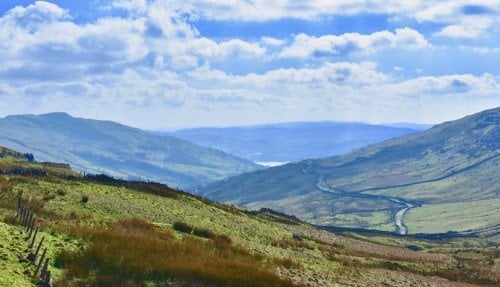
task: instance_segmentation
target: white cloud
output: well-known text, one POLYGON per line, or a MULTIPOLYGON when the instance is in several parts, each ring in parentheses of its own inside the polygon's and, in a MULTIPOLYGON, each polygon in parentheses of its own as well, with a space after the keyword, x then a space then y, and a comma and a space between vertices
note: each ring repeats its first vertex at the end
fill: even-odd
POLYGON ((284 44, 286 42, 283 40, 271 37, 262 37, 260 42, 264 45, 267 46, 280 46, 284 44))
POLYGON ((318 37, 310 36, 303 34, 297 35, 294 41, 290 46, 283 49, 279 56, 285 58, 289 57, 294 58, 308 58, 312 56, 341 56, 355 52, 365 54, 370 54, 382 49, 391 47, 410 48, 422 48, 429 45, 423 36, 418 31, 408 28, 396 29, 394 33, 387 31, 376 32, 368 35, 364 35, 357 33, 348 33, 337 36, 335 35, 330 35, 318 37))
MULTIPOLYGON (((0 78, 24 80, 52 80, 72 78, 74 80, 89 74, 118 73, 130 66, 148 65, 156 69, 196 67, 200 62, 225 59, 249 59, 262 57, 266 52, 266 48, 257 43, 252 43, 238 39, 229 39, 219 42, 203 37, 177 13, 157 3, 152 4, 139 15, 135 14, 128 18, 110 17, 96 19, 94 23, 80 24, 73 23, 66 11, 53 4, 39 1, 27 7, 16 7, 6 13, 0 20, 0 62, 0 78)), ((119 4, 132 9, 143 2, 121 1, 119 4)))
POLYGON ((264 1, 260 0, 234 0, 230 1, 200 0, 171 1, 160 0, 156 1, 182 10, 187 11, 205 18, 219 20, 261 21, 277 20, 287 18, 314 19, 325 15, 340 14, 347 14, 351 15, 364 12, 373 13, 411 13, 422 8, 427 6, 422 1, 372 0, 365 1, 357 0, 339 0, 335 1, 313 0, 305 0, 301 1, 291 0, 264 1))
POLYGON ((454 38, 476 38, 481 35, 494 24, 494 20, 487 18, 481 18, 479 19, 466 19, 462 20, 459 24, 450 25, 444 28, 439 32, 436 35, 449 37, 454 38))
POLYGON ((118 8, 126 10, 135 13, 143 13, 147 12, 148 8, 148 4, 146 0, 116 0, 111 3, 110 8, 118 8))
MULTIPOLYGON (((211 39, 203 36, 185 19, 185 12, 191 17, 210 17, 216 7, 228 7, 212 17, 243 19, 278 19, 290 11, 290 17, 313 18, 323 13, 314 7, 326 8, 325 13, 333 13, 342 6, 349 13, 358 11, 362 1, 295 1, 247 2, 235 1, 156 1, 124 0, 112 4, 130 12, 124 17, 107 17, 84 24, 73 22, 67 11, 46 2, 37 2, 25 8, 15 8, 0 18, 0 113, 45 112, 63 110, 80 116, 104 118, 141 126, 163 126, 228 124, 237 120, 240 124, 267 121, 316 120, 413 121, 412 115, 430 113, 436 122, 454 114, 461 115, 494 105, 500 105, 499 78, 488 74, 481 75, 457 74, 407 79, 391 77, 392 69, 384 73, 374 60, 383 54, 372 55, 385 49, 394 49, 412 56, 411 51, 431 46, 417 30, 406 28, 365 34, 352 33, 317 37, 301 34, 286 40, 268 37, 241 39, 211 39), (232 60, 259 66, 258 71, 244 74, 238 69, 234 74, 224 69, 232 60), (361 62, 330 62, 334 56, 355 52, 361 62), (250 9, 244 16, 233 11, 239 4, 250 9), (314 56, 327 56, 318 61, 310 60, 314 56), (447 107, 453 111, 442 115, 447 107), (213 6, 202 8, 202 4, 213 6)), ((375 10, 414 11, 422 8, 421 1, 371 1, 375 10)), ((415 70, 415 63, 400 63, 409 71, 415 70)), ((453 26, 454 16, 440 15, 453 26)), ((433 22, 437 13, 420 20, 433 22)))
POLYGON ((415 17, 418 21, 422 22, 426 21, 450 24, 437 33, 436 36, 441 36, 455 38, 476 38, 486 33, 492 27, 500 22, 500 6, 496 0, 484 0, 468 1, 460 0, 458 1, 447 1, 439 2, 432 6, 417 12, 415 17))
POLYGON ((253 58, 262 56, 266 51, 266 49, 257 44, 251 43, 246 42, 239 39, 233 39, 228 41, 220 43, 218 46, 219 49, 216 54, 223 57, 231 57, 244 58, 242 59, 249 58, 253 58))
POLYGON ((225 86, 240 87, 245 87, 253 89, 259 89, 263 91, 267 89, 275 89, 276 91, 288 89, 293 90, 297 87, 306 87, 312 89, 323 89, 333 85, 348 85, 355 86, 386 82, 390 80, 390 77, 376 70, 377 66, 375 62, 369 62, 353 63, 343 62, 331 63, 327 62, 317 68, 308 68, 292 69, 294 68, 272 70, 263 74, 252 73, 241 76, 230 75, 218 70, 213 70, 207 65, 201 67, 189 74, 191 78, 198 80, 208 81, 216 85, 224 83, 225 86))

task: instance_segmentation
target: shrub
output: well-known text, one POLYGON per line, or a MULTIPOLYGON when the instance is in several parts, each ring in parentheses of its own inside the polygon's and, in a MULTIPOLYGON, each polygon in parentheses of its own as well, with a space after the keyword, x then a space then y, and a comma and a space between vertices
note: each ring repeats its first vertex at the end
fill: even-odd
POLYGON ((87 203, 89 199, 88 195, 84 194, 83 194, 81 198, 81 202, 83 203, 87 203))
POLYGON ((193 230, 193 227, 183 222, 180 222, 178 221, 173 224, 173 229, 177 231, 190 234, 193 230))
POLYGON ((212 238, 216 235, 214 233, 209 230, 205 229, 198 228, 194 228, 193 233, 195 235, 201 237, 208 238, 212 238))

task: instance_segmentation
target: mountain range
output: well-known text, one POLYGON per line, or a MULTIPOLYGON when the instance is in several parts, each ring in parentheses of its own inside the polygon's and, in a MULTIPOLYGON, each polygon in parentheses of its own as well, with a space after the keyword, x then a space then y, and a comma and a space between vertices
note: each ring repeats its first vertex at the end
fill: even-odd
POLYGON ((117 177, 132 179, 149 180, 167 183, 172 186, 183 188, 188 188, 209 183, 233 175, 256 170, 259 166, 247 160, 241 159, 218 150, 202 147, 182 139, 168 136, 159 136, 152 133, 113 122, 76 118, 64 113, 51 113, 42 115, 20 115, 10 116, 0 119, 0 146, 34 154, 36 160, 68 163, 76 170, 95 173, 103 173, 117 177))
POLYGON ((324 122, 302 122, 223 128, 199 128, 179 130, 168 134, 200 145, 221 150, 239 157, 261 163, 286 162, 337 155, 349 152, 357 148, 382 141, 391 138, 413 133, 429 127, 425 125, 397 124, 395 126, 358 123, 324 122))
POLYGON ((498 225, 500 221, 500 168, 500 108, 495 108, 454 121, 446 122, 424 131, 388 140, 355 150, 345 155, 301 161, 237 176, 211 184, 201 191, 201 195, 220 201, 244 205, 253 209, 266 207, 297 216, 305 220, 321 225, 328 225, 393 230, 393 221, 397 211, 409 204, 416 206, 408 211, 405 222, 411 232, 445 232, 449 230, 464 230, 498 225))

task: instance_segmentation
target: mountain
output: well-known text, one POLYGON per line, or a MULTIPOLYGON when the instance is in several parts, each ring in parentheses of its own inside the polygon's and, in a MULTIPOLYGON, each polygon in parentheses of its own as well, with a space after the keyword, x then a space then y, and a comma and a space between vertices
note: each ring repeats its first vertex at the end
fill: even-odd
POLYGON ((255 287, 412 286, 498 286, 500 282, 498 271, 498 250, 487 245, 482 238, 461 238, 448 233, 445 241, 428 238, 392 236, 388 234, 340 234, 317 228, 290 216, 266 209, 253 212, 234 206, 215 203, 157 183, 119 180, 103 176, 84 176, 52 163, 47 166, 5 153, 0 155, 0 287, 45 285, 39 283, 44 269, 49 271, 53 286, 246 286, 255 287), (45 262, 42 268, 39 263, 45 262))
MULTIPOLYGON (((420 129, 401 127, 395 127, 357 123, 319 122, 300 122, 296 123, 290 123, 242 127, 220 128, 206 128, 184 129, 169 134, 190 141, 200 145, 221 150, 231 154, 257 162, 286 162, 337 155, 351 151, 357 148, 392 138, 416 132, 420 129)), ((422 129, 425 126, 416 126, 422 129)))
POLYGON ((414 206, 403 219, 410 232, 445 232, 449 230, 464 230, 499 225, 500 216, 500 108, 495 108, 454 121, 442 123, 428 130, 371 145, 340 156, 302 161, 238 176, 211 184, 201 191, 202 195, 215 200, 245 205, 251 208, 267 207, 296 216, 316 224, 393 230, 396 213, 409 205, 414 206))
POLYGON ((104 121, 76 118, 64 113, 52 113, 41 115, 21 115, 9 116, 0 120, 0 145, 24 152, 34 153, 36 160, 42 161, 52 161, 68 163, 77 170, 95 173, 105 173, 113 176, 163 182, 179 187, 187 187, 201 185, 233 175, 256 170, 258 166, 249 161, 241 159, 217 150, 202 147, 184 140, 168 136, 158 136, 150 132, 108 121, 104 121))

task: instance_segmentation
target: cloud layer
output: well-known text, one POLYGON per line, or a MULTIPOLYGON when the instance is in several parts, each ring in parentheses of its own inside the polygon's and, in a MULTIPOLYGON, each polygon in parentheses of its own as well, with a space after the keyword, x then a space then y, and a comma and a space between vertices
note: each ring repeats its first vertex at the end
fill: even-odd
POLYGON ((183 126, 248 124, 266 122, 306 120, 417 121, 436 122, 457 117, 500 104, 499 76, 495 67, 486 59, 499 58, 498 41, 491 41, 498 28, 498 9, 493 1, 477 1, 470 5, 460 1, 446 1, 436 5, 422 1, 334 1, 255 1, 166 1, 120 0, 102 8, 105 14, 88 21, 77 21, 74 10, 53 3, 37 1, 27 6, 13 7, 0 16, 0 114, 66 111, 79 116, 105 118, 143 127, 164 128, 183 126), (387 13, 387 23, 397 21, 396 27, 384 27, 375 32, 315 33, 310 29, 284 37, 273 34, 271 29, 268 36, 214 37, 199 32, 198 21, 228 21, 233 24, 299 18, 314 24, 318 17, 345 15, 356 18, 365 13, 387 13), (474 70, 457 72, 451 58, 446 73, 434 71, 432 65, 423 66, 439 54, 461 53, 477 64, 474 70), (485 46, 467 46, 467 42, 450 45, 442 40, 448 38, 459 39, 485 37, 485 46), (435 22, 436 31, 420 32, 417 23, 435 22), (483 58, 486 65, 477 66, 483 58))

